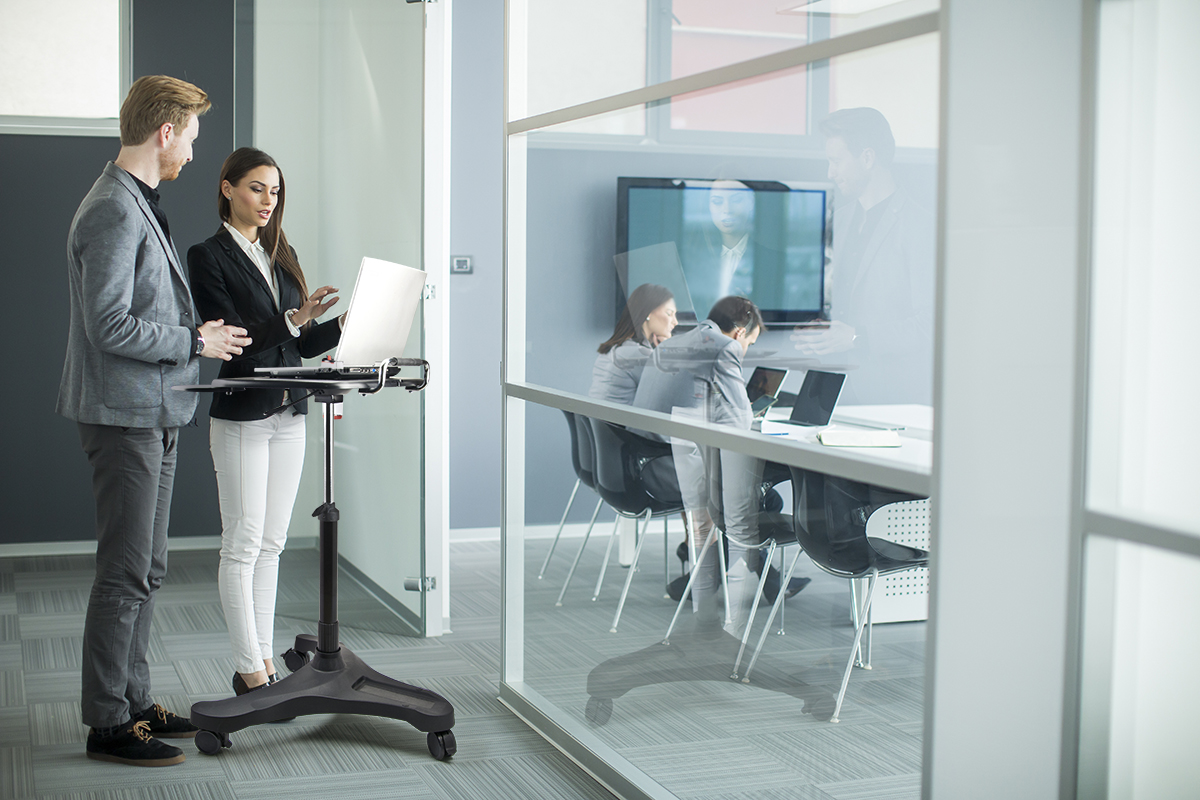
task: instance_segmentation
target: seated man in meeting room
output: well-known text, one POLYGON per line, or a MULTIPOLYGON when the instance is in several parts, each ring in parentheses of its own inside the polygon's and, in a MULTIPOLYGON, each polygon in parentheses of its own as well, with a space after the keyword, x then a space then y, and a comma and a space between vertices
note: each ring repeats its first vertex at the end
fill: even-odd
MULTIPOLYGON (((763 328, 761 313, 750 299, 731 295, 716 302, 703 322, 685 334, 677 335, 659 345, 646 367, 633 402, 635 407, 671 414, 677 418, 713 422, 749 430, 754 417, 742 374, 742 359, 763 328)), ((721 503, 729 552, 728 588, 732 617, 729 633, 741 634, 758 582, 747 580, 751 572, 761 572, 760 553, 754 547, 758 542, 758 517, 763 501, 763 460, 730 451, 707 452, 691 441, 672 439, 676 476, 688 512, 692 519, 693 546, 698 554, 713 527, 708 510, 711 499, 721 503), (721 498, 709 498, 710 470, 720 468, 721 498)), ((701 563, 692 590, 693 608, 709 621, 716 609, 714 600, 720 576, 716 554, 711 552, 701 563)), ((798 579, 796 592, 809 580, 798 579)), ((648 437, 662 439, 659 435, 643 432, 648 437)))

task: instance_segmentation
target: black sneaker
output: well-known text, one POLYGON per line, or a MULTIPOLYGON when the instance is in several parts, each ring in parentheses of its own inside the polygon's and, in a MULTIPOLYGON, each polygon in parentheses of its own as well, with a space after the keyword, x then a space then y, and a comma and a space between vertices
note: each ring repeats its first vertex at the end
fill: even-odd
POLYGON ((158 704, 154 704, 133 718, 133 722, 144 721, 148 723, 150 735, 157 738, 193 738, 198 729, 189 720, 166 710, 158 704))
POLYGON ((89 734, 86 745, 86 756, 92 759, 140 766, 153 767, 173 765, 184 761, 185 757, 181 749, 157 740, 150 735, 149 722, 131 720, 109 735, 101 736, 93 729, 89 734))

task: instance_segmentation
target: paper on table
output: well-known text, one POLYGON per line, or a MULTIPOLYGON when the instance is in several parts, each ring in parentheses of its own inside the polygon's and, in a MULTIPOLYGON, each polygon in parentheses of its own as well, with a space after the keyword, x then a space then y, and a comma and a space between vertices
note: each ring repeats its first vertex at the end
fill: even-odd
POLYGON ((823 445, 839 447, 901 447, 901 441, 898 433, 893 430, 855 430, 839 428, 829 428, 819 432, 816 437, 823 445))

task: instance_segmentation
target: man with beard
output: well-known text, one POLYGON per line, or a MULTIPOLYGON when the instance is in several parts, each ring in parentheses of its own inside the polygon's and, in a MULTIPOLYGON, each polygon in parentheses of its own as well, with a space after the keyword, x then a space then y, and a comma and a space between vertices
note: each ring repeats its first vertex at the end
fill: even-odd
POLYGON ((193 419, 197 397, 170 387, 199 381, 199 356, 228 360, 249 342, 243 329, 224 325, 222 319, 198 325, 186 277, 159 204, 158 183, 175 179, 190 158, 199 127, 198 116, 210 108, 206 93, 193 85, 167 76, 146 76, 134 82, 120 112, 121 149, 115 161, 109 163, 77 210, 67 239, 71 326, 56 411, 77 423, 81 444, 92 468, 96 507, 97 567, 84 625, 81 700, 83 722, 91 727, 86 746, 88 758, 145 766, 163 766, 184 761, 183 751, 158 739, 193 737, 194 726, 151 701, 147 653, 156 592, 166 574, 167 528, 175 468, 178 427, 193 419))

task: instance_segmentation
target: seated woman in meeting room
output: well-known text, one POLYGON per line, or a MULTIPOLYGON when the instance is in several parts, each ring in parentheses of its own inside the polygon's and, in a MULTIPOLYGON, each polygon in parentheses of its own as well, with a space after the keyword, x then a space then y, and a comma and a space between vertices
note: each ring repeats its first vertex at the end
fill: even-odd
MULTIPOLYGON (((677 325, 674 295, 660 284, 640 284, 630 295, 611 337, 600 345, 593 369, 593 377, 588 396, 610 402, 628 405, 632 403, 645 365, 654 347, 669 338, 677 325)), ((634 528, 632 521, 622 518, 618 523, 619 536, 618 561, 626 567, 632 562, 634 547, 634 528)), ((664 475, 673 476, 674 469, 667 459, 654 459, 668 462, 660 466, 664 475)))
POLYGON ((667 288, 655 284, 642 284, 632 292, 610 338, 599 346, 589 396, 594 398, 627 405, 632 404, 644 366, 654 347, 670 337, 677 324, 674 296, 667 288))
MULTIPOLYGON (((278 680, 272 661, 275 604, 278 566, 299 484, 304 456, 306 400, 293 403, 285 389, 267 388, 213 395, 210 413, 210 449, 216 474, 222 523, 222 543, 218 576, 219 590, 234 656, 233 690, 240 695, 278 680)), ((223 224, 214 236, 188 249, 188 264, 195 304, 203 317, 246 328, 254 343, 221 367, 219 378, 252 376, 256 367, 300 366, 302 357, 313 358, 336 346, 341 334, 340 319, 314 324, 337 300, 335 288, 326 285, 310 293, 298 260, 282 229, 285 189, 283 174, 269 154, 253 148, 240 148, 227 157, 219 178, 218 212, 223 224)))

